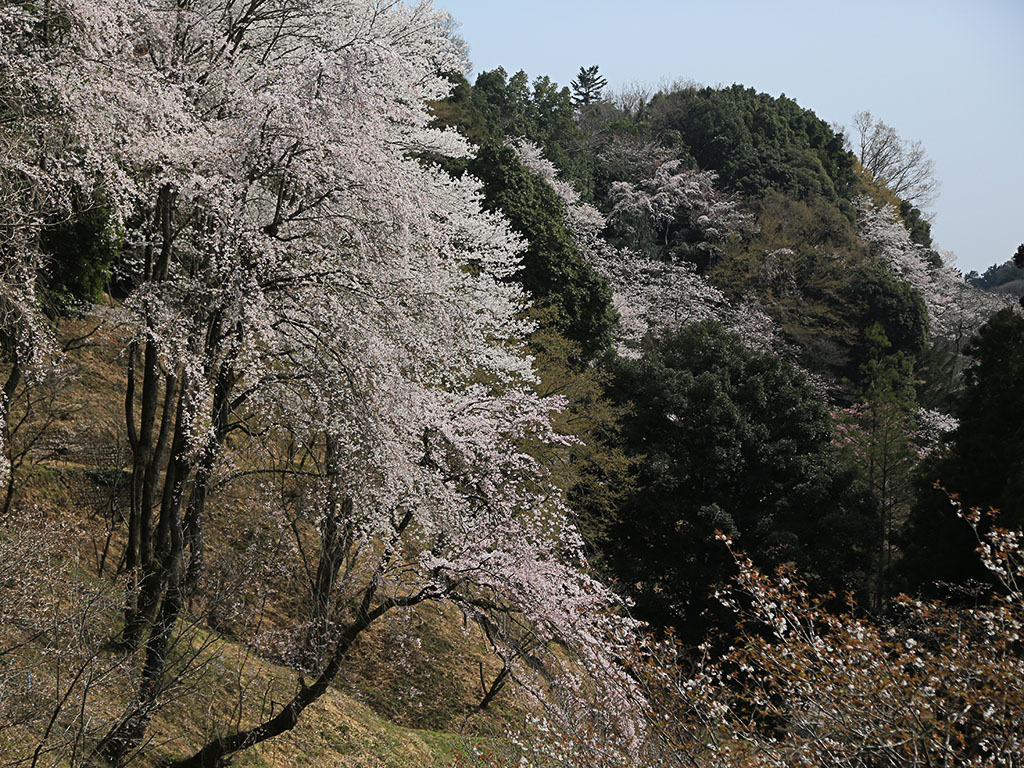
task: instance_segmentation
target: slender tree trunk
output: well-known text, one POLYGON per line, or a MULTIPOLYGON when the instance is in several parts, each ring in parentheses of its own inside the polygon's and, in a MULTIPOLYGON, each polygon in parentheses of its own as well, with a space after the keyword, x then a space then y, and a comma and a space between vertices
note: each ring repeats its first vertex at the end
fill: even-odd
MULTIPOLYGON (((190 494, 184 522, 185 545, 189 553, 189 562, 183 581, 183 592, 187 595, 191 593, 201 578, 204 559, 203 519, 210 488, 210 483, 218 456, 228 434, 231 413, 241 406, 241 401, 231 402, 231 396, 238 379, 231 364, 224 363, 217 374, 212 409, 212 423, 213 433, 205 446, 195 476, 194 485, 190 494)), ((216 320, 211 327, 209 343, 214 343, 220 327, 216 320)))
POLYGON ((118 767, 128 755, 136 749, 144 737, 157 705, 172 638, 183 607, 180 585, 181 566, 183 559, 183 540, 180 518, 175 514, 175 519, 169 523, 170 546, 165 560, 167 588, 146 644, 145 657, 139 685, 131 711, 103 738, 95 752, 118 767))
POLYGON ((311 686, 300 682, 300 690, 282 709, 278 714, 252 728, 214 739, 191 757, 170 763, 164 768, 222 768, 230 755, 254 746, 294 728, 302 712, 323 695, 336 676, 358 636, 377 619, 395 607, 411 607, 429 599, 436 599, 437 594, 426 590, 414 595, 401 598, 388 598, 381 601, 376 607, 372 606, 384 574, 390 565, 402 535, 412 520, 412 514, 408 511, 393 531, 392 538, 371 579, 363 591, 362 598, 354 613, 356 617, 339 633, 329 660, 311 686))
MULTIPOLYGON (((11 404, 22 377, 22 368, 20 360, 15 349, 11 370, 0 394, 0 429, 4 431, 2 444, 9 455, 12 453, 10 443, 11 435, 8 425, 11 404)), ((13 494, 15 468, 11 460, 7 481, 5 485, 3 503, 0 509, 0 519, 6 518, 9 512, 13 494)))
MULTIPOLYGON (((487 709, 490 703, 494 698, 504 687, 511 673, 511 667, 506 663, 486 690, 484 695, 477 708, 482 710, 487 709)), ((481 669, 481 681, 483 674, 481 669)))
MULTIPOLYGON (((190 465, 185 457, 186 437, 186 393, 190 385, 189 377, 183 373, 173 428, 174 433, 164 482, 160 515, 152 546, 153 560, 145 570, 138 602, 135 631, 141 636, 147 626, 151 629, 146 642, 144 662, 134 701, 128 715, 112 728, 98 746, 96 752, 117 766, 141 743, 157 705, 171 641, 183 607, 181 585, 184 557, 184 541, 181 516, 185 489, 190 473, 190 465)), ((168 390, 179 388, 168 384, 168 390)))
MULTIPOLYGON (((125 624, 121 638, 121 646, 129 651, 138 648, 142 640, 148 606, 140 605, 141 594, 147 590, 146 580, 152 578, 153 560, 152 516, 155 503, 155 489, 162 470, 163 458, 158 444, 161 439, 166 442, 166 429, 169 418, 168 405, 173 402, 173 392, 165 391, 165 406, 158 443, 154 445, 153 438, 161 380, 159 352, 153 339, 147 339, 144 348, 140 415, 137 430, 134 415, 134 396, 136 384, 135 358, 133 353, 129 362, 129 376, 125 400, 126 418, 133 455, 132 480, 130 500, 128 542, 125 555, 125 567, 128 579, 125 607, 125 624)), ((167 280, 173 247, 173 213, 175 194, 168 185, 159 191, 154 219, 162 239, 159 253, 154 254, 152 247, 147 247, 145 257, 145 279, 157 283, 167 280)))
MULTIPOLYGON (((153 528, 153 511, 156 505, 157 489, 160 475, 165 474, 165 493, 167 480, 170 476, 167 453, 167 446, 174 422, 181 419, 179 411, 183 406, 183 398, 179 397, 179 383, 177 375, 169 374, 165 377, 163 410, 160 421, 160 429, 155 443, 148 452, 149 456, 143 469, 138 515, 137 531, 139 538, 135 600, 130 613, 127 617, 123 637, 124 646, 131 649, 137 648, 147 624, 152 621, 156 608, 154 597, 160 590, 159 544, 154 541, 153 528)), ((175 442, 180 442, 176 435, 175 442)))

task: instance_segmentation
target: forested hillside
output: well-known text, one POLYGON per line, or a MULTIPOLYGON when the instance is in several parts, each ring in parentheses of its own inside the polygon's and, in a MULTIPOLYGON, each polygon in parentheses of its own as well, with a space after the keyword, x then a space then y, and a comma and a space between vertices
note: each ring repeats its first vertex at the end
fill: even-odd
POLYGON ((544 766, 1017 765, 1024 755, 1024 552, 1024 317, 1019 302, 1024 256, 965 278, 933 248, 927 210, 939 187, 926 151, 865 111, 834 127, 786 96, 686 83, 612 92, 599 66, 584 66, 569 86, 499 68, 473 77, 451 18, 427 4, 274 0, 57 0, 0 4, 0 765, 9 766, 544 766))

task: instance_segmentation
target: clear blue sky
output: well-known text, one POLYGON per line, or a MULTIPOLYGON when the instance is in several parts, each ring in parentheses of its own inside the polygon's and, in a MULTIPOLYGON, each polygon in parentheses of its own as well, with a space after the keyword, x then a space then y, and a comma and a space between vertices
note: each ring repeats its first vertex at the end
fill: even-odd
POLYGON ((435 0, 435 6, 449 11, 459 21, 476 73, 502 66, 511 73, 523 68, 532 78, 543 74, 566 86, 581 66, 597 64, 614 89, 637 80, 657 85, 660 80, 689 79, 705 85, 743 84, 774 95, 785 94, 827 121, 851 125, 853 114, 864 109, 895 128, 902 137, 922 141, 934 162, 943 189, 934 207, 933 235, 938 249, 955 251, 959 268, 980 270, 1010 258, 1024 238, 1024 0, 863 0, 859 2, 830 0, 636 0, 632 3, 603 0, 511 0, 435 0))

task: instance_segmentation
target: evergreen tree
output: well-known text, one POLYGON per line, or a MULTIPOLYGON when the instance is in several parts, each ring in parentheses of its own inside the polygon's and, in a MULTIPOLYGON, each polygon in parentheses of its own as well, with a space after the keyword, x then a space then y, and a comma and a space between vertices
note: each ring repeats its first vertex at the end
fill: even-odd
POLYGON ((863 585, 877 523, 873 501, 835 461, 830 450, 831 427, 824 405, 801 372, 774 355, 752 352, 737 337, 710 320, 647 339, 640 360, 618 360, 610 393, 629 410, 623 422, 623 437, 636 474, 636 486, 624 502, 612 539, 614 572, 636 602, 636 615, 658 626, 674 625, 685 640, 698 642, 709 627, 722 631, 732 622, 710 594, 715 584, 728 580, 733 566, 729 553, 715 538, 716 529, 730 535, 744 552, 766 568, 793 562, 820 587, 842 591, 863 585))
MULTIPOLYGON (((1024 524, 1024 346, 1024 316, 1005 308, 986 323, 967 348, 967 355, 974 360, 965 373, 965 384, 956 412, 960 422, 951 439, 947 452, 926 466, 921 474, 922 495, 914 508, 907 537, 907 556, 902 571, 907 588, 933 590, 937 582, 963 584, 972 579, 989 581, 985 571, 978 565, 975 550, 977 544, 950 504, 946 493, 956 493, 965 508, 999 509, 999 526, 1016 528, 1024 524)), ((986 531, 991 521, 982 519, 982 529, 986 531)))
POLYGON ((608 81, 599 74, 597 64, 590 67, 581 67, 576 78, 570 84, 572 89, 574 102, 579 106, 587 106, 601 100, 601 92, 606 85, 608 81))
POLYGON ((563 204, 545 180, 522 165, 511 147, 491 142, 481 147, 477 156, 469 165, 469 171, 484 183, 485 203, 488 208, 503 213, 527 242, 522 270, 517 277, 537 302, 550 306, 555 312, 554 326, 564 335, 579 346, 586 359, 608 347, 615 318, 609 285, 584 259, 565 224, 563 204))
POLYGON ((837 429, 840 444, 848 460, 877 499, 880 509, 876 539, 877 546, 870 604, 877 612, 886 609, 890 596, 889 580, 895 553, 894 540, 897 531, 903 526, 913 494, 913 471, 918 461, 915 418, 916 408, 912 362, 902 351, 890 352, 892 346, 880 324, 875 323, 865 331, 866 344, 870 352, 869 358, 861 367, 860 402, 841 412, 837 429))

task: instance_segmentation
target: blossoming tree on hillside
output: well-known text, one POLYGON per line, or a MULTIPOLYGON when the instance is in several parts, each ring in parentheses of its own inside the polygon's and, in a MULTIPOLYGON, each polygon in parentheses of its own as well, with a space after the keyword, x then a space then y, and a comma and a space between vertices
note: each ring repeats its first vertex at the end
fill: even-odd
POLYGON ((531 362, 520 354, 522 291, 505 279, 517 269, 518 239, 499 216, 483 213, 473 179, 456 180, 417 158, 425 154, 463 156, 470 149, 455 133, 430 130, 425 102, 445 95, 449 83, 437 73, 461 66, 444 14, 422 4, 336 0, 311 5, 293 0, 197 0, 169 3, 158 0, 60 0, 20 6, 24 25, 5 28, 1 49, 16 51, 20 79, 54 103, 74 146, 59 158, 101 180, 126 228, 128 295, 114 320, 127 343, 126 423, 132 454, 122 649, 138 656, 137 684, 122 714, 96 746, 96 754, 119 764, 138 747, 165 695, 170 648, 193 595, 203 593, 207 506, 246 452, 263 453, 285 476, 297 444, 315 458, 320 469, 303 490, 319 546, 312 613, 304 640, 313 677, 270 718, 215 738, 177 766, 207 766, 286 731, 326 691, 359 634, 384 614, 428 601, 448 601, 469 614, 512 613, 580 654, 580 666, 600 680, 618 675, 610 655, 625 626, 606 610, 613 597, 584 572, 581 544, 543 467, 523 446, 560 440, 548 423, 557 402, 531 395, 531 362))
MULTIPOLYGON (((613 304, 620 317, 616 339, 619 353, 635 357, 645 335, 654 328, 673 329, 711 319, 740 334, 752 349, 768 350, 776 344, 774 322, 752 301, 734 307, 723 293, 700 275, 692 263, 654 258, 629 248, 615 248, 602 235, 609 221, 594 207, 582 201, 572 184, 558 178, 557 169, 534 144, 521 139, 513 144, 523 165, 549 183, 564 204, 566 223, 581 251, 613 288, 613 304)), ((738 201, 717 191, 713 185, 714 174, 684 170, 675 161, 661 165, 654 179, 638 188, 620 183, 612 196, 617 200, 611 216, 629 227, 652 226, 670 227, 682 208, 691 212, 702 235, 701 243, 708 249, 749 224, 749 217, 738 209, 738 201)))
POLYGON ((1011 301, 1004 296, 981 290, 967 283, 956 269, 940 259, 936 264, 934 253, 911 240, 910 234, 898 217, 896 210, 890 206, 878 208, 867 198, 861 198, 857 203, 859 215, 858 225, 860 238, 872 247, 895 274, 919 292, 927 307, 932 338, 951 344, 957 352, 988 318, 1011 301))

